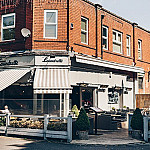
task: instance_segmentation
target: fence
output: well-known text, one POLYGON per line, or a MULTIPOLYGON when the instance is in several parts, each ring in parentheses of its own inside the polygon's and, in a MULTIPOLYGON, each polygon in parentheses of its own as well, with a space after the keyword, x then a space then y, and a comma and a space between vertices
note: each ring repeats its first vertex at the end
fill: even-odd
POLYGON ((144 117, 144 139, 147 143, 148 141, 148 140, 150 137, 150 117, 144 117))
POLYGON ((6 135, 12 134, 17 135, 25 135, 30 136, 43 137, 44 139, 48 138, 52 138, 67 139, 67 142, 71 142, 72 140, 72 116, 64 117, 50 117, 50 116, 46 114, 43 116, 38 116, 24 115, 20 115, 0 114, 0 117, 5 117, 5 125, 1 126, 0 129, 0 133, 4 133, 6 135), (44 125, 43 129, 37 129, 27 128, 11 127, 9 126, 11 119, 12 118, 22 118, 27 119, 25 118, 31 119, 33 120, 39 118, 37 119, 41 119, 45 122, 43 122, 44 125), (48 124, 50 120, 63 120, 65 123, 67 119, 67 131, 57 131, 49 130, 47 129, 48 125, 48 124))

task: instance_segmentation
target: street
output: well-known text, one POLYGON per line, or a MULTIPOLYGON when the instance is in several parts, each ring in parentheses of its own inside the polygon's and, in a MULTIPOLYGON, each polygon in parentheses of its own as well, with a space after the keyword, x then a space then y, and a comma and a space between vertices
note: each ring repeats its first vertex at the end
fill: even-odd
POLYGON ((54 142, 50 141, 38 140, 32 139, 28 139, 13 137, 8 137, 0 136, 0 149, 3 150, 18 150, 16 149, 23 150, 61 150, 59 149, 64 150, 102 150, 100 149, 109 150, 109 149, 116 150, 135 150, 133 149, 140 150, 149 150, 150 148, 150 144, 144 143, 136 144, 114 145, 85 145, 73 144, 69 144, 60 142, 52 141, 54 142))

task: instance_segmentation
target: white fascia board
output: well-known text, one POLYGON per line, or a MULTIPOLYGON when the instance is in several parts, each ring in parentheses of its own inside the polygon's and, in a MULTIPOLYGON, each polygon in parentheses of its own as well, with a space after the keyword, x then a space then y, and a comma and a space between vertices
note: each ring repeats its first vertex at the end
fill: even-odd
POLYGON ((113 62, 111 62, 99 59, 100 58, 91 58, 86 56, 82 56, 76 55, 76 62, 81 63, 93 65, 104 67, 115 69, 126 71, 140 73, 144 74, 145 73, 143 68, 131 66, 117 63, 113 62))

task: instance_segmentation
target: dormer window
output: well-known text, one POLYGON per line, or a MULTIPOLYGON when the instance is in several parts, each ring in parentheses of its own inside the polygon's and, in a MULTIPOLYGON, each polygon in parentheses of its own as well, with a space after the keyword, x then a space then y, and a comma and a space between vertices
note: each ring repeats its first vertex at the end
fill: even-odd
POLYGON ((1 40, 4 41, 8 41, 16 39, 15 38, 15 13, 11 13, 11 14, 2 15, 2 23, 1 28, 2 26, 1 31, 1 40))

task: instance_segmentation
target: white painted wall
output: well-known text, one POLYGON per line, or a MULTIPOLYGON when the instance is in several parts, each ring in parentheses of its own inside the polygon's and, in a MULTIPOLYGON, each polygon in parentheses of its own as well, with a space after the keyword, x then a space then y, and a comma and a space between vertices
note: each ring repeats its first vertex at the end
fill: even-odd
MULTIPOLYGON (((94 84, 102 84, 109 85, 109 87, 107 88, 106 88, 105 92, 98 92, 98 107, 104 110, 109 110, 113 107, 116 107, 114 108, 119 109, 119 103, 117 104, 108 104, 108 89, 109 88, 112 88, 112 86, 114 87, 115 85, 118 86, 122 87, 122 81, 123 79, 124 87, 128 87, 133 89, 133 82, 130 82, 126 81, 126 76, 118 75, 114 74, 113 73, 111 78, 109 78, 109 74, 107 73, 98 73, 86 72, 74 71, 70 71, 69 74, 70 80, 70 84, 72 85, 76 85, 76 83, 82 83, 82 82, 94 84)), ((127 93, 129 94, 124 94, 123 98, 124 100, 124 104, 122 105, 131 108, 133 108, 133 90, 132 90, 127 93)))

